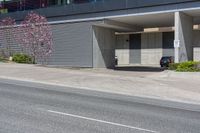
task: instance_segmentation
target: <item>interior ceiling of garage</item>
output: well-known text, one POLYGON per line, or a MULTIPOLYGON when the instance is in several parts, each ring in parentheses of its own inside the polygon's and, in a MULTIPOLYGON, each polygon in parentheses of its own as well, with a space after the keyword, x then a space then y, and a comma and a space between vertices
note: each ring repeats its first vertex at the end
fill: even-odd
MULTIPOLYGON (((165 13, 150 14, 136 15, 132 15, 118 16, 110 18, 108 19, 114 22, 119 22, 119 23, 127 25, 126 27, 120 26, 122 27, 118 26, 116 28, 116 26, 111 24, 109 25, 105 23, 98 26, 102 26, 108 28, 112 28, 116 30, 118 32, 129 32, 131 31, 127 29, 130 27, 138 27, 144 29, 150 28, 165 27, 174 27, 174 12, 169 12, 165 13)), ((193 17, 194 17, 194 25, 199 25, 200 23, 200 9, 197 10, 183 11, 184 13, 193 17)), ((136 29, 135 31, 131 30, 134 32, 141 31, 136 29)))
POLYGON ((174 13, 163 13, 161 14, 152 14, 136 16, 126 16, 113 18, 110 20, 112 20, 128 24, 136 26, 139 26, 145 28, 162 27, 167 27, 174 26, 174 13))
MULTIPOLYGON (((112 18, 111 20, 117 21, 128 24, 138 26, 145 28, 163 27, 170 27, 174 26, 174 12, 168 12, 170 13, 165 13, 151 14, 139 15, 127 16, 112 18)), ((182 11, 186 14, 190 16, 194 17, 194 24, 200 24, 200 9, 194 9, 192 10, 188 10, 182 11)))
POLYGON ((184 13, 190 16, 194 17, 194 24, 200 24, 200 9, 196 10, 192 10, 184 11, 184 13))

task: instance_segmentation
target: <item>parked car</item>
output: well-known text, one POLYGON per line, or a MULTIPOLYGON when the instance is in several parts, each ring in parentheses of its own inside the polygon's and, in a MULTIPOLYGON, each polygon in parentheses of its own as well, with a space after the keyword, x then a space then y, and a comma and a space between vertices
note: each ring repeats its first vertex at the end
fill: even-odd
POLYGON ((172 56, 163 56, 160 61, 160 66, 163 67, 169 67, 170 62, 171 63, 174 63, 174 57, 172 56))

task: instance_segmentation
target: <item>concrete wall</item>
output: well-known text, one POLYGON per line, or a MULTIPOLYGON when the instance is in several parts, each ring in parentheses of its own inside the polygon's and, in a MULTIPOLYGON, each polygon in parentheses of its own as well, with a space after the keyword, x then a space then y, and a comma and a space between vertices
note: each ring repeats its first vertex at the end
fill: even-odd
POLYGON ((131 35, 130 36, 130 64, 141 64, 141 34, 133 34, 131 35))
MULTIPOLYGON (((166 32, 164 33, 149 33, 137 34, 133 34, 129 35, 129 41, 130 49, 129 60, 129 64, 134 64, 153 65, 159 65, 160 60, 162 56, 174 56, 174 44, 173 46, 174 38, 174 32, 166 32)), ((123 45, 118 45, 121 44, 122 44, 122 40, 125 41, 126 41, 124 37, 124 36, 128 36, 126 35, 118 35, 116 45, 117 43, 116 51, 117 51, 124 48, 123 45)), ((124 58, 119 58, 120 65, 123 60, 127 61, 127 56, 124 60, 124 58)), ((118 56, 120 57, 121 56, 126 57, 122 55, 124 54, 118 52, 118 56)))
POLYGON ((174 32, 166 32, 162 33, 162 42, 163 48, 162 46, 163 50, 162 53, 163 51, 163 56, 174 56, 174 32))
POLYGON ((196 61, 200 61, 200 31, 198 30, 199 31, 194 31, 193 36, 193 60, 196 61))
POLYGON ((142 37, 141 44, 141 64, 148 65, 158 65, 163 54, 162 53, 162 33, 144 33, 143 35, 142 33, 141 39, 142 37))
POLYGON ((96 68, 114 68, 115 64, 115 45, 116 39, 115 32, 111 29, 105 28, 94 26, 93 27, 93 67, 96 68))
POLYGON ((193 50, 192 46, 193 30, 193 19, 192 17, 185 14, 181 12, 176 12, 175 15, 175 40, 180 41, 180 46, 175 48, 175 62, 182 62, 190 60, 193 60, 193 50))
POLYGON ((129 35, 117 35, 116 38, 116 43, 115 56, 117 56, 118 60, 118 65, 128 65, 129 63, 129 51, 130 53, 129 46, 129 35))
POLYGON ((194 47, 193 50, 194 57, 193 58, 194 61, 200 61, 200 47, 194 47))

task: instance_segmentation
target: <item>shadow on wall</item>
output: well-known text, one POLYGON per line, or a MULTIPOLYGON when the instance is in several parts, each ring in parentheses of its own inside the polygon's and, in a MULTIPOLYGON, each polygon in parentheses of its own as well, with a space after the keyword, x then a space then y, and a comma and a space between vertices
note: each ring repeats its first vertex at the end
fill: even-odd
POLYGON ((115 62, 115 32, 113 30, 101 27, 94 26, 93 28, 94 32, 94 36, 95 38, 93 43, 94 47, 94 66, 98 68, 114 68, 115 62))
POLYGON ((144 66, 127 66, 129 67, 125 66, 121 67, 122 66, 118 67, 114 67, 116 68, 113 70, 121 71, 127 71, 142 72, 161 72, 165 70, 165 68, 158 67, 144 66))

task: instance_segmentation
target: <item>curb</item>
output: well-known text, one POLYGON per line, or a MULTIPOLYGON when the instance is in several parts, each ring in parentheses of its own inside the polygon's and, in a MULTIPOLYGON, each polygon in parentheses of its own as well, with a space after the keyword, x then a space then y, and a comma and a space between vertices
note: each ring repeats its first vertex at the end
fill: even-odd
MULTIPOLYGON (((170 78, 174 78, 189 79, 200 79, 200 72, 178 72, 167 70, 163 72, 158 74, 152 75, 155 76, 157 76, 162 78, 166 78, 166 77, 170 78)), ((152 77, 152 76, 148 76, 151 77, 152 77)))

